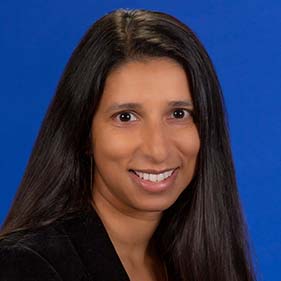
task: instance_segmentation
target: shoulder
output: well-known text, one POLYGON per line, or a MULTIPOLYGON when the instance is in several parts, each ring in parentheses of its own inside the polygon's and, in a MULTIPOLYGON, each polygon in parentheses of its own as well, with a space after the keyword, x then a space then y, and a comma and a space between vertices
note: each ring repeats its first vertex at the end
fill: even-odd
POLYGON ((52 280, 57 281, 62 280, 49 262, 37 252, 30 248, 26 246, 18 244, 12 245, 4 245, 3 246, 1 242, 0 251, 0 281, 32 280, 52 280))
POLYGON ((32 230, 20 231, 10 234, 0 241, 0 281, 35 280, 49 281, 74 280, 85 280, 84 275, 84 271, 79 257, 73 247, 72 243, 64 229, 64 223, 72 224, 73 219, 68 219, 53 223, 47 226, 32 230))

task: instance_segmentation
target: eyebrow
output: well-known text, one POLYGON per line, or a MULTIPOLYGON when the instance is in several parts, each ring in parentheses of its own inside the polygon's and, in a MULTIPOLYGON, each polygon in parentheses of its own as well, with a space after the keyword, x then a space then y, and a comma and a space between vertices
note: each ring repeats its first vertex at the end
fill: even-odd
POLYGON ((120 110, 131 110, 140 109, 142 106, 140 104, 136 103, 129 103, 119 104, 115 103, 109 107, 107 111, 111 111, 120 110))
MULTIPOLYGON (((109 107, 107 111, 110 112, 118 110, 134 110, 141 109, 142 107, 142 105, 138 103, 125 103, 121 104, 115 103, 109 107)), ((182 100, 178 101, 171 101, 167 104, 171 107, 193 107, 193 105, 192 101, 189 101, 182 100)))
POLYGON ((169 106, 174 107, 193 107, 193 105, 192 101, 186 101, 182 100, 180 101, 173 101, 169 102, 169 106))

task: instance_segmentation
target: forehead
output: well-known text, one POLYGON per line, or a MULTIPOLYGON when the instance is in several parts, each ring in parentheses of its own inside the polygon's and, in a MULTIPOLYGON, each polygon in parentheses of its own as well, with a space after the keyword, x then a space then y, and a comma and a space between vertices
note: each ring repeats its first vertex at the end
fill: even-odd
POLYGON ((181 65, 176 62, 176 61, 169 58, 155 58, 139 61, 133 61, 125 63, 113 70, 108 76, 106 80, 102 99, 106 102, 126 102, 150 100, 159 99, 159 98, 171 100, 180 99, 191 99, 190 89, 187 77, 185 72, 181 65))

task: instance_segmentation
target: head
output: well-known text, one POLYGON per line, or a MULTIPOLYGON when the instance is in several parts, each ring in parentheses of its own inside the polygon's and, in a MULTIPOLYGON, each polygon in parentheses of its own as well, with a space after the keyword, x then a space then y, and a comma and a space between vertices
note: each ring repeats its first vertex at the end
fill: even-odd
MULTIPOLYGON (((73 158, 70 162, 77 164, 70 171, 78 171, 76 181, 84 182, 83 188, 88 197, 92 192, 89 180, 89 156, 98 157, 104 153, 99 150, 102 141, 93 146, 95 140, 99 141, 103 137, 114 140, 114 132, 108 131, 113 135, 111 139, 108 135, 104 136, 104 126, 94 126, 104 100, 118 88, 115 84, 120 84, 117 75, 122 76, 120 72, 132 72, 137 65, 147 73, 156 65, 161 63, 166 70, 171 70, 170 65, 174 64, 173 70, 181 74, 185 89, 181 91, 192 104, 192 113, 193 125, 192 139, 195 135, 198 139, 193 148, 192 168, 188 166, 185 177, 183 168, 178 170, 183 177, 179 185, 179 190, 173 195, 171 200, 158 207, 162 210, 167 208, 175 202, 179 194, 196 178, 200 180, 206 180, 206 172, 216 168, 224 152, 221 145, 226 143, 226 151, 228 143, 224 119, 223 104, 219 85, 211 62, 206 52, 192 31, 176 19, 163 13, 138 10, 133 11, 119 10, 105 16, 96 22, 86 34, 70 60, 60 84, 52 108, 57 102, 63 115, 56 118, 61 121, 57 132, 62 131, 64 126, 64 152, 73 158), (92 151, 96 148, 96 152, 92 151)), ((178 163, 170 157, 174 153, 170 151, 171 155, 166 157, 172 162, 160 163, 153 163, 143 159, 130 160, 126 168, 140 170, 150 169, 160 171, 179 167, 178 163)), ((187 144, 190 137, 182 135, 176 137, 187 144)), ((94 166, 94 176, 100 175, 101 167, 94 166)), ((125 100, 119 95, 119 100, 113 99, 111 103, 121 103, 125 100)), ((134 141, 144 140, 143 135, 135 136, 134 141)), ((136 97, 131 95, 127 102, 133 102, 136 97)), ((144 91, 140 90, 138 97, 144 97, 144 91)), ((166 134, 173 135, 165 128, 166 134)), ((122 147, 115 148, 121 153, 122 147)), ((168 91, 176 96, 176 91, 168 91)), ((109 147, 113 148, 111 143, 107 142, 109 147)), ((127 149, 128 154, 134 152, 127 149)), ((103 167, 108 167, 101 161, 103 167)), ((131 75, 127 79, 134 79, 131 75)), ((135 198, 141 194, 134 194, 135 198)), ((187 202, 192 197, 188 196, 187 202)), ((151 70, 150 75, 155 74, 151 70)), ((172 73, 166 73, 171 77, 172 73)), ((125 91, 119 89, 120 93, 125 91)), ((167 75, 162 71, 162 75, 167 75)), ((151 135, 151 131, 146 133, 151 135)), ((81 189, 76 192, 81 193, 81 189)))

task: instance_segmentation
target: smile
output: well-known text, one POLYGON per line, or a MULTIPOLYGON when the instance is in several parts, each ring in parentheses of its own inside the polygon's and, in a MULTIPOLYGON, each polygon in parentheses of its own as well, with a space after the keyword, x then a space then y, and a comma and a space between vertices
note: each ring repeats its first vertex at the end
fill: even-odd
POLYGON ((155 182, 160 182, 165 180, 171 176, 175 170, 176 169, 172 169, 161 173, 147 173, 134 170, 130 170, 133 172, 140 178, 148 181, 155 182))

